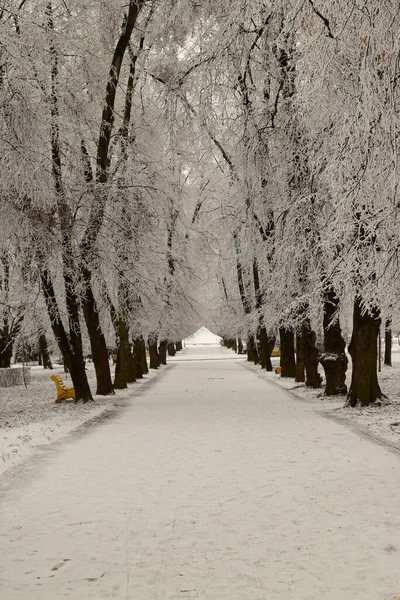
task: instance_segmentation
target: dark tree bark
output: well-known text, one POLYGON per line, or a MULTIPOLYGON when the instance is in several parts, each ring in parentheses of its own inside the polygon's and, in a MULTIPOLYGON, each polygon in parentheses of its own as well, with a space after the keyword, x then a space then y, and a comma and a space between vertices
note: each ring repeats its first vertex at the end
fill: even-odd
POLYGON ((319 362, 318 357, 318 350, 315 344, 316 340, 316 335, 314 331, 312 331, 308 317, 302 325, 304 345, 304 361, 306 376, 306 386, 314 388, 318 388, 321 387, 322 378, 318 371, 318 366, 319 362))
POLYGON ((259 354, 260 364, 262 368, 270 372, 273 370, 271 359, 271 354, 274 347, 276 339, 275 336, 268 336, 267 329, 263 326, 258 330, 259 354))
POLYGON ((167 355, 167 351, 168 341, 166 340, 161 340, 159 346, 158 351, 160 364, 165 365, 167 364, 167 358, 166 360, 167 355))
POLYGON ((268 353, 268 338, 266 328, 262 326, 258 328, 256 339, 257 337, 257 345, 258 349, 259 363, 262 369, 266 369, 268 371, 272 371, 272 365, 268 353), (271 368, 267 368, 270 366, 271 368))
POLYGON ((99 315, 91 284, 91 274, 88 269, 84 268, 82 274, 85 288, 82 297, 82 305, 86 326, 88 331, 93 361, 95 369, 97 386, 96 394, 101 395, 107 395, 114 394, 114 388, 112 382, 107 347, 104 335, 101 328, 99 315))
POLYGON ((150 369, 158 369, 161 363, 160 364, 160 359, 158 351, 157 342, 156 338, 155 340, 153 339, 148 342, 150 358, 150 369))
MULTIPOLYGON (((62 321, 50 273, 46 267, 42 267, 41 273, 40 273, 42 289, 44 295, 46 306, 54 336, 57 342, 64 361, 64 368, 70 373, 75 391, 76 400, 82 400, 85 402, 93 400, 87 378, 80 337, 79 314, 78 313, 78 329, 74 337, 68 337, 62 321), (78 337, 78 344, 74 344, 78 337)), ((70 329, 73 325, 75 320, 70 317, 70 329)))
MULTIPOLYGON (((15 317, 12 316, 10 308, 6 304, 3 308, 3 313, 2 326, 0 329, 0 368, 7 368, 11 367, 11 363, 14 344, 21 329, 24 317, 23 313, 18 311, 15 317)), ((4 251, 0 253, 0 258, 3 268, 2 276, 0 279, 0 289, 3 294, 3 300, 8 298, 10 287, 10 257, 8 251, 4 251)))
POLYGON ((320 355, 319 359, 324 369, 326 380, 324 395, 333 395, 347 395, 347 387, 345 383, 348 360, 344 350, 346 345, 341 333, 341 329, 339 319, 335 315, 339 306, 339 300, 332 286, 327 285, 324 293, 323 318, 324 340, 324 352, 320 355))
POLYGON ((227 349, 231 349, 235 351, 236 353, 236 339, 234 338, 223 338, 223 346, 227 348, 227 349))
POLYGON ((294 333, 292 329, 279 328, 280 340, 280 355, 281 377, 296 377, 296 365, 295 361, 294 340, 294 333))
POLYGON ((1 338, 0 341, 0 368, 10 368, 11 366, 11 362, 13 350, 13 346, 7 342, 6 338, 1 338))
POLYGON ((53 332, 58 342, 65 362, 70 373, 75 390, 76 401, 80 399, 86 402, 93 399, 87 379, 83 354, 79 308, 80 304, 77 289, 76 272, 77 268, 72 237, 72 230, 74 219, 70 206, 67 200, 63 182, 59 122, 58 67, 58 55, 53 40, 54 29, 52 3, 48 2, 46 11, 47 15, 47 28, 50 35, 51 81, 50 103, 51 157, 52 173, 55 191, 55 196, 60 227, 65 295, 69 329, 69 336, 67 336, 61 319, 49 270, 45 266, 45 260, 40 260, 42 265, 41 280, 53 332), (56 313, 51 312, 56 308, 56 313))
MULTIPOLYGON (((246 292, 242 266, 240 260, 240 241, 237 233, 234 233, 233 238, 236 254, 236 266, 237 278, 240 296, 245 315, 249 315, 251 311, 251 307, 249 299, 246 292)), ((259 363, 259 357, 254 334, 249 334, 247 338, 247 361, 257 364, 259 363)), ((233 166, 227 157, 226 159, 232 170, 233 166)), ((224 281, 222 279, 226 297, 227 297, 226 289, 224 281)))
POLYGON ((237 351, 239 355, 243 354, 243 343, 240 337, 238 339, 238 347, 237 351))
POLYGON ((362 302, 359 296, 357 295, 354 302, 353 321, 353 330, 349 350, 353 362, 352 378, 350 388, 348 395, 348 404, 352 407, 356 406, 358 402, 364 406, 368 406, 383 396, 378 382, 377 371, 377 342, 379 330, 381 322, 379 311, 377 308, 370 311, 363 310, 362 302))
POLYGON ((257 349, 253 335, 249 335, 247 339, 247 360, 250 362, 254 362, 254 364, 258 364, 259 362, 259 358, 257 349))
MULTIPOLYGON (((115 47, 109 72, 102 114, 99 138, 97 147, 96 166, 96 183, 101 187, 108 182, 109 155, 109 149, 113 133, 116 95, 119 83, 121 68, 125 53, 131 40, 131 36, 140 12, 144 4, 144 0, 130 0, 128 9, 125 15, 121 33, 115 47)), ((82 246, 88 254, 95 244, 103 222, 107 198, 105 194, 97 193, 91 208, 89 223, 84 235, 82 246)))
POLYGON ((141 355, 141 360, 142 370, 143 374, 148 374, 149 370, 148 363, 147 365, 146 349, 146 345, 144 340, 142 336, 140 336, 140 342, 141 352, 140 357, 141 355))
POLYGON ((135 379, 139 379, 143 378, 144 372, 143 372, 142 349, 142 339, 143 338, 139 337, 134 339, 133 344, 133 355, 135 374, 135 379))
POLYGON ((176 349, 175 344, 170 342, 169 344, 168 342, 168 346, 167 348, 169 357, 170 356, 175 356, 176 354, 176 349))
POLYGON ((119 342, 115 372, 114 383, 114 389, 125 389, 128 383, 132 383, 135 382, 135 368, 134 361, 130 347, 129 338, 129 329, 126 324, 124 318, 120 317, 119 322, 119 342))
POLYGON ((42 330, 39 335, 38 344, 39 342, 39 354, 42 360, 42 364, 45 370, 46 369, 52 369, 53 367, 52 365, 49 351, 46 337, 44 332, 42 330))
POLYGON ((183 348, 183 346, 182 341, 178 341, 177 343, 176 341, 175 347, 176 345, 176 350, 177 352, 182 350, 183 348))
MULTIPOLYGON (((259 271, 257 259, 253 259, 253 278, 257 311, 259 316, 258 321, 259 323, 257 335, 260 365, 264 369, 271 372, 273 369, 270 357, 275 343, 275 337, 271 338, 269 337, 263 322, 262 309, 264 301, 263 294, 261 289, 259 271)), ((265 242, 265 234, 263 238, 265 242)))
POLYGON ((12 357, 14 344, 22 325, 23 319, 23 315, 19 315, 14 319, 12 319, 6 308, 3 320, 3 326, 0 330, 0 368, 10 368, 12 357))
POLYGON ((276 337, 268 335, 267 331, 265 327, 261 327, 258 333, 260 364, 262 368, 268 371, 272 371, 272 366, 271 357, 272 351, 275 346, 276 337))
POLYGON ((386 324, 385 333, 385 345, 384 360, 384 364, 388 366, 392 366, 392 339, 391 320, 387 320, 386 324))
POLYGON ((304 338, 301 326, 296 332, 296 376, 295 378, 296 382, 305 382, 305 375, 304 352, 304 338))

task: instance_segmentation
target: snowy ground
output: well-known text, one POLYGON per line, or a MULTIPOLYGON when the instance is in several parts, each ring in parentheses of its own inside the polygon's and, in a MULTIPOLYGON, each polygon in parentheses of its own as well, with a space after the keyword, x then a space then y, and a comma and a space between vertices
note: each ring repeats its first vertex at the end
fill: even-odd
POLYGON ((392 600, 400 596, 400 482, 399 455, 391 448, 377 445, 343 424, 322 417, 314 402, 301 402, 239 363, 240 359, 225 349, 213 349, 214 360, 206 349, 188 349, 112 418, 69 435, 64 442, 56 443, 0 478, 0 597, 5 600, 107 600, 175 600, 189 598, 203 600, 392 600))
MULTIPOLYGON (((139 391, 141 386, 155 375, 153 371, 144 380, 132 385, 129 390, 119 392, 114 396, 107 397, 95 396, 95 402, 85 404, 68 401, 55 405, 55 400, 57 396, 55 385, 50 379, 51 374, 59 374, 67 385, 72 385, 69 377, 60 366, 51 371, 45 370, 40 366, 31 367, 31 382, 28 387, 18 386, 7 388, 0 388, 0 474, 19 463, 36 452, 43 446, 55 441, 90 419, 98 417, 104 412, 116 409, 116 404, 123 402, 139 391)), ((92 390, 95 390, 95 375, 92 363, 87 363, 88 377, 92 390)))
MULTIPOLYGON (((145 379, 133 385, 127 390, 107 398, 96 396, 95 403, 83 405, 68 401, 57 405, 53 402, 56 397, 55 385, 49 378, 52 373, 60 374, 66 383, 70 383, 69 376, 64 373, 62 366, 56 366, 52 372, 37 366, 31 368, 31 382, 26 390, 23 386, 8 388, 0 388, 0 474, 20 463, 43 446, 55 441, 89 420, 97 418, 103 413, 115 410, 120 404, 131 400, 132 395, 140 394, 141 386, 158 374, 152 371, 145 379)), ((393 354, 393 367, 382 366, 382 372, 379 377, 382 389, 387 398, 376 406, 352 409, 344 407, 344 401, 342 397, 325 398, 320 390, 310 390, 302 384, 297 384, 272 373, 266 373, 257 366, 250 367, 268 381, 286 389, 299 398, 319 404, 321 410, 332 411, 333 416, 363 429, 370 434, 400 448, 400 349, 396 342, 393 354)), ((222 355, 218 346, 208 346, 207 351, 208 360, 222 360, 232 359, 232 352, 227 352, 222 355)), ((195 347, 188 353, 192 342, 187 341, 187 348, 176 357, 180 361, 196 360, 195 347)), ((202 342, 208 345, 210 336, 215 336, 206 330, 206 334, 195 333, 196 346, 202 342)), ((95 388, 95 375, 92 363, 87 363, 88 376, 93 391, 95 388)), ((351 360, 348 368, 347 383, 349 385, 351 376, 351 360)), ((273 365, 279 365, 279 358, 274 358, 273 365)), ((170 364, 176 359, 169 359, 170 364)))
MULTIPOLYGON (((378 377, 382 391, 386 397, 372 406, 351 408, 345 406, 345 398, 339 396, 326 398, 323 394, 323 387, 319 390, 308 389, 304 384, 295 383, 293 379, 282 378, 274 373, 267 373, 258 366, 246 365, 268 381, 275 384, 287 390, 298 398, 318 404, 322 411, 330 412, 332 417, 342 420, 379 439, 396 447, 400 450, 400 348, 396 347, 392 355, 392 368, 382 364, 382 370, 378 377)), ((349 356, 349 364, 346 381, 348 387, 350 386, 351 376, 351 360, 349 356)), ((272 358, 273 366, 279 366, 279 358, 272 358)), ((320 374, 325 375, 320 365, 320 374)))

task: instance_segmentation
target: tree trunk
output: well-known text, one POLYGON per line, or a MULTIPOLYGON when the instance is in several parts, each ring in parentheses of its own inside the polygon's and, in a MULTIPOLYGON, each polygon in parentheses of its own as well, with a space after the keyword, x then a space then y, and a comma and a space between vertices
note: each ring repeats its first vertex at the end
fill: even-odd
POLYGON ((1 340, 0 341, 0 368, 10 368, 11 366, 12 355, 13 349, 12 344, 7 344, 4 343, 4 339, 3 339, 1 340))
POLYGON ((243 354, 243 343, 240 337, 238 338, 238 342, 237 346, 238 350, 237 349, 239 355, 243 354))
POLYGON ((135 381, 135 370, 133 357, 130 349, 129 338, 129 330, 124 319, 120 316, 119 323, 119 344, 115 371, 114 386, 115 389, 124 389, 127 387, 127 383, 131 383, 135 381))
POLYGON ((85 367, 85 362, 83 356, 79 353, 72 353, 71 362, 68 368, 72 380, 73 386, 75 390, 76 401, 80 399, 86 402, 93 399, 88 382, 85 367))
POLYGON ((259 363, 259 359, 254 337, 253 335, 249 335, 247 339, 247 360, 250 362, 254 362, 254 364, 258 364, 259 363))
POLYGON ((20 332, 24 316, 20 315, 13 319, 12 319, 10 314, 8 314, 8 310, 6 307, 3 319, 3 327, 0 331, 0 368, 10 368, 15 340, 20 332))
POLYGON ((140 342, 141 354, 140 352, 142 369, 143 374, 148 374, 149 370, 147 362, 146 351, 146 345, 144 340, 142 336, 140 336, 140 342))
MULTIPOLYGON (((69 334, 68 338, 62 323, 52 282, 48 269, 43 269, 41 279, 45 295, 46 303, 54 334, 58 342, 65 361, 69 370, 75 391, 76 400, 88 401, 93 400, 86 374, 83 353, 79 309, 80 305, 77 288, 75 251, 72 236, 72 230, 74 219, 70 206, 66 197, 62 174, 62 157, 59 126, 60 122, 58 86, 58 56, 56 47, 53 42, 54 25, 52 4, 49 2, 46 9, 48 30, 50 34, 51 82, 50 102, 51 158, 52 171, 61 238, 63 275, 69 334), (56 314, 49 308, 56 309, 56 314)), ((44 267, 45 261, 41 260, 44 267)))
POLYGON ((167 348, 169 357, 170 356, 174 356, 176 355, 176 351, 175 344, 173 343, 168 343, 168 347, 167 348))
POLYGON ((114 388, 112 382, 107 348, 105 338, 101 328, 99 315, 90 280, 91 278, 90 271, 83 269, 84 288, 82 300, 82 305, 86 326, 88 331, 91 349, 92 357, 95 369, 97 386, 96 394, 101 395, 107 395, 114 394, 114 388))
POLYGON ((385 336, 385 347, 384 360, 384 364, 388 366, 392 366, 392 339, 391 320, 386 321, 385 336))
POLYGON ((39 335, 39 339, 38 339, 40 355, 44 369, 51 369, 53 368, 48 348, 47 340, 45 335, 43 331, 39 335))
POLYGON ((176 350, 177 352, 182 350, 183 348, 183 346, 182 341, 178 341, 177 343, 176 341, 175 347, 176 345, 176 350))
POLYGON ((168 341, 166 340, 162 340, 159 345, 158 352, 159 356, 160 364, 164 365, 168 364, 166 359, 167 355, 167 351, 168 341))
POLYGON ((349 350, 352 360, 353 365, 351 385, 348 395, 348 404, 353 407, 359 402, 362 406, 367 406, 375 402, 377 399, 382 397, 382 393, 378 382, 377 371, 377 340, 381 321, 378 308, 376 308, 371 311, 363 311, 363 309, 360 297, 357 295, 354 302, 353 321, 353 330, 349 350))
POLYGON ((301 326, 296 333, 296 373, 295 382, 305 382, 305 376, 304 353, 304 338, 301 326))
POLYGON ((150 369, 158 369, 160 365, 160 358, 158 353, 157 342, 158 341, 152 341, 148 343, 150 356, 150 369))
POLYGON ((263 325, 262 327, 260 327, 258 332, 259 352, 260 364, 262 368, 270 372, 273 370, 271 359, 271 354, 275 344, 275 337, 269 337, 266 329, 263 325))
POLYGON ((347 387, 345 383, 348 360, 345 351, 345 342, 342 336, 339 319, 336 315, 339 305, 339 300, 332 286, 327 286, 324 293, 323 319, 324 339, 324 352, 320 355, 319 359, 324 369, 326 380, 324 395, 343 395, 347 394, 347 387))
POLYGON ((142 351, 142 341, 141 337, 139 337, 134 339, 133 344, 133 354, 135 373, 135 379, 139 379, 143 378, 143 374, 142 351))
POLYGON ((306 386, 314 388, 320 388, 322 380, 321 376, 318 371, 318 350, 315 344, 316 340, 316 335, 314 331, 312 331, 309 319, 307 318, 302 326, 304 345, 304 361, 306 376, 306 386))
POLYGON ((53 333, 63 357, 64 366, 70 374, 75 390, 76 401, 81 400, 85 402, 93 400, 87 378, 82 350, 82 346, 80 334, 79 312, 77 306, 74 302, 74 298, 68 298, 68 294, 71 294, 68 284, 68 279, 64 273, 64 280, 67 292, 67 310, 72 308, 69 312, 69 317, 70 339, 68 337, 61 318, 50 273, 48 269, 44 267, 41 271, 41 283, 47 309, 53 333))
POLYGON ((280 355, 281 377, 296 377, 296 365, 295 361, 294 340, 294 333, 292 329, 279 328, 280 340, 280 355))

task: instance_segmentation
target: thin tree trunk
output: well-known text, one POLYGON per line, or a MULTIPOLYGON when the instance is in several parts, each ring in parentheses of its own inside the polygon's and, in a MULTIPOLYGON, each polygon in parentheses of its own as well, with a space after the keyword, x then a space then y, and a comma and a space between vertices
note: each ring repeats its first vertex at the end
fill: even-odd
POLYGON ((254 364, 258 364, 259 362, 259 358, 258 354, 257 349, 253 335, 248 335, 247 342, 247 360, 250 362, 254 362, 254 364))
POLYGON ((262 327, 260 327, 258 332, 259 352, 260 364, 262 368, 270 372, 273 370, 271 359, 271 354, 275 344, 275 337, 269 337, 266 329, 263 325, 262 327))
POLYGON ((47 340, 45 335, 43 331, 39 333, 39 340, 38 338, 40 356, 42 360, 42 364, 45 370, 46 369, 51 369, 53 368, 48 348, 47 340))
POLYGON ((176 347, 176 351, 179 352, 177 351, 182 351, 183 347, 182 341, 178 341, 178 343, 177 341, 175 345, 176 347))
POLYGON ((353 329, 351 341, 349 345, 349 351, 352 358, 353 367, 351 384, 348 396, 348 404, 353 407, 359 403, 364 406, 368 406, 383 396, 378 382, 377 371, 377 340, 381 322, 379 310, 376 308, 371 311, 364 311, 360 297, 357 295, 354 302, 353 323, 353 329))
POLYGON ((271 338, 269 337, 263 322, 262 311, 263 301, 264 303, 263 294, 261 290, 259 271, 257 259, 253 259, 253 279, 255 292, 256 306, 259 315, 258 320, 259 324, 257 336, 258 342, 260 364, 262 368, 270 372, 273 370, 270 356, 275 343, 275 337, 271 338))
POLYGON ((114 385, 114 389, 124 389, 127 387, 127 383, 131 383, 135 381, 134 364, 129 342, 129 330, 123 317, 120 315, 119 324, 119 342, 115 372, 114 385))
POLYGON ((143 374, 148 374, 149 370, 147 362, 146 351, 146 345, 144 340, 142 336, 140 336, 141 352, 141 358, 142 370, 143 374))
POLYGON ((304 361, 306 376, 306 386, 314 388, 320 388, 322 380, 321 376, 318 371, 318 350, 315 344, 316 340, 316 335, 314 331, 312 331, 309 319, 307 318, 302 325, 303 335, 304 361))
POLYGON ((133 344, 133 354, 135 373, 135 379, 139 379, 143 378, 143 374, 142 351, 142 341, 140 337, 134 339, 133 344))
POLYGON ((326 382, 324 394, 328 396, 333 395, 347 395, 347 387, 345 383, 348 360, 344 350, 346 345, 341 333, 340 323, 336 314, 339 307, 339 299, 331 285, 327 285, 324 292, 323 318, 324 338, 324 352, 320 355, 319 359, 324 369, 326 382))
MULTIPOLYGON (((116 95, 119 83, 121 68, 125 53, 130 41, 133 30, 140 12, 144 4, 144 0, 130 0, 127 13, 124 17, 122 31, 115 47, 110 67, 102 113, 96 160, 96 182, 101 188, 108 182, 109 154, 109 149, 113 133, 116 95)), ((107 196, 101 190, 96 196, 92 204, 88 225, 83 238, 82 247, 86 253, 90 253, 98 237, 104 218, 107 196)))
MULTIPOLYGON (((62 175, 62 167, 60 143, 58 81, 58 55, 52 39, 50 45, 51 67, 51 92, 50 96, 51 130, 51 145, 52 173, 55 189, 55 195, 60 225, 65 296, 69 327, 69 337, 60 331, 60 325, 61 319, 59 314, 54 318, 49 310, 49 298, 51 297, 50 304, 57 304, 49 272, 42 279, 42 285, 47 288, 48 297, 46 302, 53 329, 57 330, 56 338, 62 346, 65 353, 64 358, 66 362, 74 385, 76 401, 81 399, 85 402, 93 399, 87 379, 83 354, 80 320, 79 315, 79 300, 76 287, 76 264, 72 238, 73 215, 66 198, 62 175), (66 338, 61 341, 60 335, 66 338)), ((46 11, 48 30, 52 38, 54 31, 52 4, 48 2, 46 11)))
POLYGON ((301 326, 299 327, 296 334, 296 379, 295 377, 296 382, 305 382, 305 376, 304 353, 304 338, 301 326))
POLYGON ((86 326, 88 331, 93 361, 95 369, 97 386, 96 394, 106 396, 114 393, 114 388, 112 382, 107 347, 104 335, 101 328, 99 315, 91 284, 91 275, 89 270, 83 269, 84 290, 82 297, 82 305, 86 326))
POLYGON ((13 352, 14 343, 20 331, 23 320, 23 314, 15 319, 11 324, 9 316, 5 316, 3 320, 3 327, 0 331, 0 368, 10 368, 13 352))
POLYGON ((243 354, 243 343, 240 337, 238 339, 238 354, 243 354))
POLYGON ((296 365, 295 361, 294 340, 294 333, 292 329, 279 328, 280 340, 280 355, 281 377, 296 377, 296 365))
MULTIPOLYGON (((50 273, 45 266, 41 271, 41 283, 47 309, 53 333, 58 345, 63 358, 64 368, 70 373, 75 391, 76 401, 81 399, 85 402, 93 400, 87 379, 82 351, 82 347, 78 348, 77 354, 72 350, 73 346, 68 337, 61 318, 57 301, 50 273)), ((70 320, 70 327, 74 321, 70 320)))
POLYGON ((392 339, 391 320, 387 320, 386 322, 385 335, 385 345, 384 360, 384 364, 388 366, 392 366, 392 339))
POLYGON ((3 310, 3 325, 0 331, 0 368, 7 368, 11 367, 11 363, 14 344, 21 329, 24 318, 24 315, 19 311, 14 319, 12 316, 10 308, 6 305, 9 296, 10 288, 10 257, 8 251, 2 251, 0 257, 3 267, 3 275, 0 282, 0 288, 3 294, 2 298, 5 303, 2 308, 3 310))

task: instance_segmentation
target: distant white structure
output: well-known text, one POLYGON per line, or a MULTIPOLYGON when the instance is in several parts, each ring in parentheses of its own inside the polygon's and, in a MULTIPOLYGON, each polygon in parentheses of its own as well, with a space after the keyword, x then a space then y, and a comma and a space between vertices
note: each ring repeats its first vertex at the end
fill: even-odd
POLYGON ((184 344, 187 346, 196 345, 220 345, 221 338, 213 333, 205 327, 201 327, 201 328, 189 337, 184 340, 184 344))

